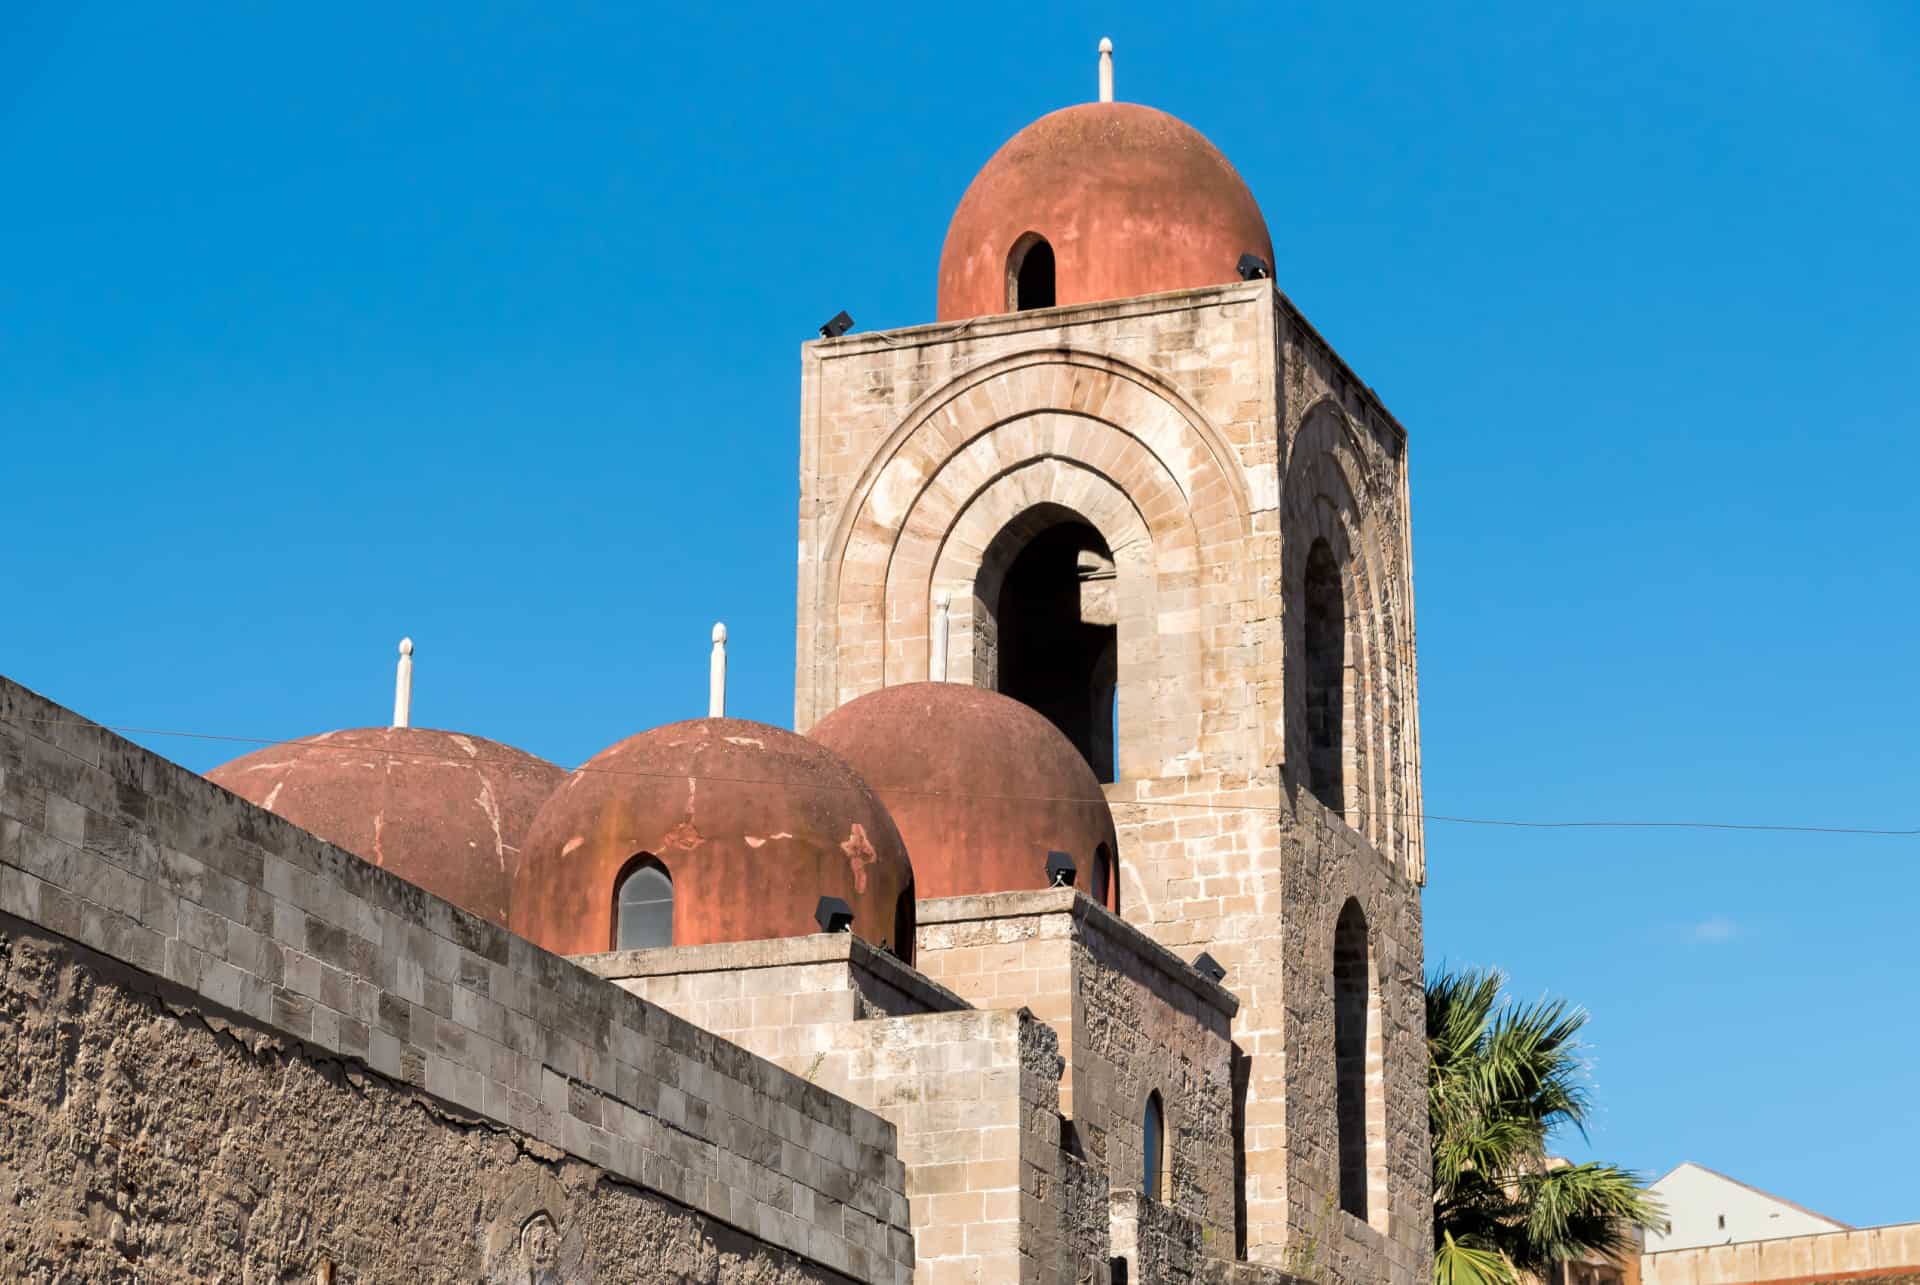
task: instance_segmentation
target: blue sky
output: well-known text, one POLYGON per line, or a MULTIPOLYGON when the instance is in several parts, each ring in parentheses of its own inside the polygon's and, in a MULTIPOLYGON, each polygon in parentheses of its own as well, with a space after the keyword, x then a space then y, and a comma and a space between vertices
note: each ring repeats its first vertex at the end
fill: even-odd
MULTIPOLYGON (((1097 37, 1116 39, 1120 95, 1169 109, 1208 133, 1244 174, 1272 224, 1279 282, 1411 429, 1427 806, 1453 816, 1916 826, 1914 508, 1920 332, 1920 11, 1902 0, 1601 5, 1080 5, 647 7, 623 4, 55 5, 15 0, 0 13, 0 427, 5 452, 0 671, 114 725, 274 738, 385 720, 397 637, 419 640, 416 721, 487 734, 571 765, 631 730, 703 711, 708 626, 731 625, 737 713, 791 721, 798 344, 843 306, 866 329, 928 321, 945 222, 974 170, 1021 124, 1093 92, 1097 37)), ((1590 1006, 1598 1116, 1588 1153, 1656 1172, 1691 1158, 1858 1224, 1920 1218, 1915 1004, 1916 840, 1700 831, 1531 831, 1431 823, 1428 960, 1503 965, 1521 994, 1563 994, 1590 1006)), ((147 735, 141 740, 200 770, 244 747, 147 735)))

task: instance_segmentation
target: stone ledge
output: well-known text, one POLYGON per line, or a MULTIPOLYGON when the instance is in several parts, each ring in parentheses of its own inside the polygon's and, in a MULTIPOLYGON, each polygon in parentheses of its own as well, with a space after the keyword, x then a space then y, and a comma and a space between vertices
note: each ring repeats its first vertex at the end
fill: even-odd
POLYGON ((595 975, 610 980, 753 970, 825 963, 846 963, 851 971, 862 972, 923 1002, 928 1012, 956 1011, 973 1008, 965 999, 894 956, 847 932, 732 943, 722 943, 617 951, 570 957, 572 962, 595 975))
POLYGON ((917 927, 1065 914, 1130 952, 1141 961, 1189 990, 1197 998, 1230 1019, 1238 1012, 1240 1000, 1230 989, 1203 976, 1191 963, 1073 887, 1066 887, 922 900, 916 906, 917 927))
POLYGON ((864 355, 871 352, 943 344, 963 337, 983 339, 1032 331, 1054 331, 1077 326, 1193 309, 1257 301, 1278 294, 1271 281, 1262 280, 1176 290, 1115 300, 1107 300, 972 318, 956 322, 943 322, 850 334, 838 339, 814 339, 802 344, 802 352, 824 361, 864 355))

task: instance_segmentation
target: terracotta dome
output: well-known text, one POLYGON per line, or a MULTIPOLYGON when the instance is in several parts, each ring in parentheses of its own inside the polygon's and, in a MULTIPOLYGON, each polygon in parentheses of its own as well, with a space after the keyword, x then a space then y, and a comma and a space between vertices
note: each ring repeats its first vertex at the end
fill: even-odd
POLYGON ((1010 257, 1031 233, 1045 239, 1054 257, 1054 301, 1063 305, 1235 282, 1240 255, 1252 253, 1273 265, 1271 240, 1258 204, 1231 164, 1203 135, 1173 116, 1136 103, 1081 104, 1046 115, 1011 137, 976 175, 953 216, 942 253, 937 316, 944 321, 1013 311, 1009 295, 1010 257))
POLYGON ((520 841, 546 797, 566 778, 565 769, 515 748, 479 737, 432 728, 352 728, 279 744, 244 755, 207 773, 207 779, 319 836, 483 918, 506 925, 511 871, 520 841))
POLYGON ((910 958, 913 874, 904 845, 885 808, 851 767, 821 745, 784 729, 742 719, 712 718, 675 723, 635 735, 602 751, 573 773, 546 803, 529 831, 513 884, 512 929, 549 950, 570 955, 606 951, 615 946, 613 908, 617 884, 638 859, 654 858, 672 880, 672 943, 678 946, 804 935, 820 932, 814 916, 821 896, 842 897, 853 911, 852 932, 910 958))
POLYGON ((1050 851, 1066 851, 1079 867, 1078 887, 1118 909, 1117 863, 1110 866, 1103 891, 1096 870, 1102 854, 1111 862, 1118 850, 1113 817, 1095 773, 1074 745, 1045 717, 1011 697, 966 684, 927 682, 891 686, 854 699, 820 721, 809 735, 844 758, 870 781, 897 824, 914 864, 921 899, 1047 887, 1046 862, 1050 851))

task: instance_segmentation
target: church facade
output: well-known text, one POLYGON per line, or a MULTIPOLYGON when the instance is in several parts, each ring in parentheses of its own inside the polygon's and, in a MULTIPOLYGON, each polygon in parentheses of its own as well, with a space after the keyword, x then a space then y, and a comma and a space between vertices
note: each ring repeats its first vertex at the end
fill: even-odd
POLYGON ((0 689, 0 907, 11 954, 2 999, 24 1028, 75 1032, 59 1087, 19 1062, 0 1097, 40 1104, 0 1123, 53 1217, 1 1216, 0 1267, 103 1279, 143 1256, 230 1278, 954 1282, 1420 1282, 1431 1272, 1422 980, 1420 776, 1405 431, 1274 284, 1275 249, 1252 193, 1203 136, 1168 115, 1104 96, 1023 129, 976 176, 948 229, 933 323, 804 345, 795 729, 712 716, 630 734, 572 772, 471 734, 397 726, 332 733, 250 753, 199 779, 10 684, 0 689), (171 1094, 238 1104, 226 1113, 164 1110, 171 1094), (74 1154, 30 1154, 58 1136, 74 1154))

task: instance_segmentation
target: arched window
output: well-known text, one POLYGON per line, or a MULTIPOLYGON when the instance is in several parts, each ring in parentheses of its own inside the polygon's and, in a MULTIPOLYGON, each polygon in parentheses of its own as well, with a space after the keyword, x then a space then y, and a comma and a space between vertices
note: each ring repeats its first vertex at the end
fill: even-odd
POLYGON ((671 945, 673 941, 673 892, 671 878, 664 866, 648 854, 642 854, 633 861, 617 883, 615 892, 613 949, 638 949, 671 945))
POLYGON ((1157 1090, 1149 1093, 1144 1113, 1142 1147, 1143 1166, 1141 1193, 1164 1202, 1166 1198, 1165 1147, 1165 1123, 1161 1096, 1157 1090))
POLYGON ((1306 561, 1304 592, 1304 665, 1309 789, 1326 807, 1344 813, 1343 763, 1344 753, 1345 610, 1339 570, 1330 547, 1323 538, 1313 543, 1306 561))
POLYGON ((1029 232, 1018 239, 1009 254, 1007 275, 1009 311, 1017 311, 1052 307, 1055 303, 1055 257, 1049 243, 1037 233, 1029 232))
POLYGON ((1368 1216, 1368 1047, 1372 988, 1367 923, 1356 900, 1348 899, 1336 922, 1333 959, 1335 1080, 1338 1134, 1340 1207, 1364 1221, 1368 1216))
POLYGON ((999 689, 1048 717, 1081 752, 1102 782, 1116 781, 1115 740, 1118 640, 1114 561, 1098 531, 1082 521, 1058 521, 1032 538, 1012 560, 1001 583, 997 605, 999 689))
POLYGON ((1114 877, 1111 853, 1107 844, 1101 843, 1096 848, 1090 882, 1091 898, 1104 907, 1117 910, 1117 905, 1112 897, 1114 877))

